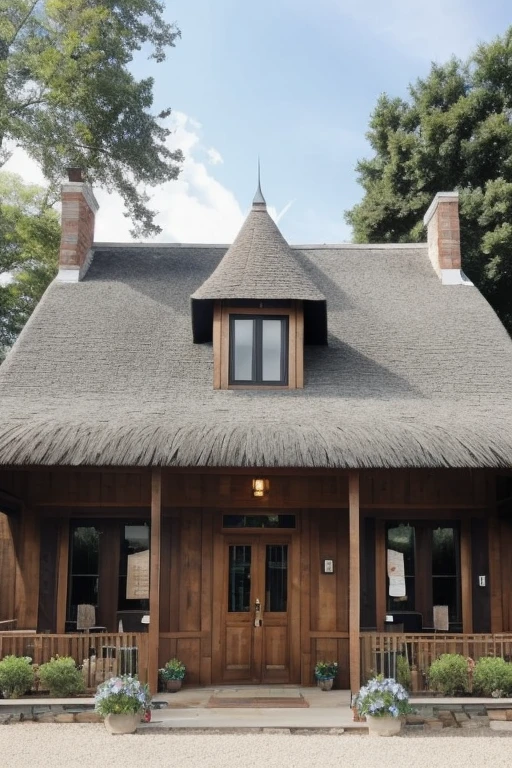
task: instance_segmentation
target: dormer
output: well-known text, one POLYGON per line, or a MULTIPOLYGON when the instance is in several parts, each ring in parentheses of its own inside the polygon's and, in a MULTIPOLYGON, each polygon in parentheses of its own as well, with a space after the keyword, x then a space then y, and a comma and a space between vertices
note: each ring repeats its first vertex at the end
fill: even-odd
POLYGON ((192 315, 193 337, 195 343, 213 342, 214 370, 214 389, 267 388, 295 389, 304 387, 303 344, 327 344, 327 314, 325 298, 310 279, 268 212, 259 180, 251 209, 238 235, 212 274, 192 296, 192 315))

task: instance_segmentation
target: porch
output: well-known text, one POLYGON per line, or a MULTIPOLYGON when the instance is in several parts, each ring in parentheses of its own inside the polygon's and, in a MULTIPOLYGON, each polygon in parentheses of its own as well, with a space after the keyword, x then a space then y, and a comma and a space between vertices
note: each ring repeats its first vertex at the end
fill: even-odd
POLYGON ((137 647, 137 672, 156 691, 158 668, 175 655, 187 665, 187 685, 314 684, 315 661, 334 659, 339 663, 338 687, 355 691, 372 671, 390 669, 396 656, 406 653, 421 675, 435 655, 467 645, 468 655, 509 654, 508 645, 489 640, 512 632, 512 600, 508 588, 511 573, 512 515, 509 510, 510 478, 505 488, 497 489, 496 474, 487 471, 445 470, 328 471, 281 469, 251 470, 63 469, 3 471, 0 475, 0 620, 16 619, 15 632, 4 634, 0 654, 25 653, 42 663, 56 653, 70 655, 81 665, 93 646, 97 660, 110 658, 104 647, 114 647, 116 660, 129 655, 125 648, 137 647), (405 595, 390 596, 386 560, 387 550, 404 551, 405 595), (389 614, 406 612, 421 616, 421 626, 394 633, 383 632, 389 614), (95 606, 95 624, 105 628, 106 633, 76 633, 79 605, 95 606), (448 606, 449 632, 433 634, 433 607, 448 606), (264 475, 267 491, 263 497, 253 495, 253 478, 264 475), (125 633, 115 633, 122 620, 125 633))

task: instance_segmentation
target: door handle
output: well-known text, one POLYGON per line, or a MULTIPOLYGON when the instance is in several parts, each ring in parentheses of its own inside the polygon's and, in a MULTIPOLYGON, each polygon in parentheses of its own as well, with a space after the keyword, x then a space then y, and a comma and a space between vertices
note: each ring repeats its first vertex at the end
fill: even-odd
POLYGON ((261 627, 263 623, 262 616, 262 612, 260 600, 257 598, 255 602, 255 611, 254 626, 257 627, 261 627))

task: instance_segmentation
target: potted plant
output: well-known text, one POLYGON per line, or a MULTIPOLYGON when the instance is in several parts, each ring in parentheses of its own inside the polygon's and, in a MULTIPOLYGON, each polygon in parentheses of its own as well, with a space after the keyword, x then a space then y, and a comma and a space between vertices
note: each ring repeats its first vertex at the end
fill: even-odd
POLYGON ((110 734, 119 734, 134 733, 141 718, 141 714, 149 708, 151 699, 148 687, 144 685, 136 678, 130 676, 112 677, 98 686, 95 697, 95 710, 103 716, 106 729, 110 734))
POLYGON ((370 680, 361 688, 356 697, 355 702, 359 715, 366 716, 370 736, 391 736, 399 733, 402 723, 402 716, 412 711, 408 702, 408 694, 404 687, 392 678, 385 678, 381 675, 370 680))
POLYGON ((184 676, 185 676, 186 668, 184 664, 176 658, 173 658, 166 663, 159 671, 160 678, 166 687, 167 691, 174 692, 180 690, 184 676))
POLYGON ((335 661, 325 662, 327 661, 318 661, 315 666, 315 676, 317 680, 317 685, 324 691, 328 691, 332 689, 334 679, 338 671, 338 663, 335 661))

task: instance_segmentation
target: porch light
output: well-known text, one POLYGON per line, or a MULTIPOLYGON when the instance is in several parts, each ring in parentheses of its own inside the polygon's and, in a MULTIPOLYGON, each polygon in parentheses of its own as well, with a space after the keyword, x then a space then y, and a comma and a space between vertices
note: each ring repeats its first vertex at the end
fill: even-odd
POLYGON ((254 478, 252 482, 253 496, 256 497, 263 497, 267 495, 269 491, 269 480, 265 478, 254 478))

